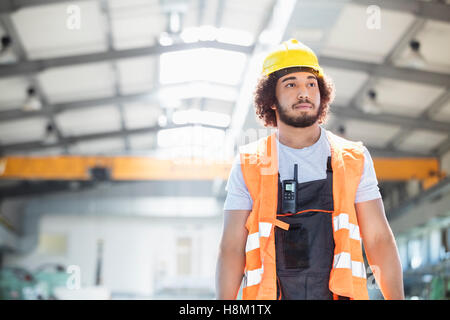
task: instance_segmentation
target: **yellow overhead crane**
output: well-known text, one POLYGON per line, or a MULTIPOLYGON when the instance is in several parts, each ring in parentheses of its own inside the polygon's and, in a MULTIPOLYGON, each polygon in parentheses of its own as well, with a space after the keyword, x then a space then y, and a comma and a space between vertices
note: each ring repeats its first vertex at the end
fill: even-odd
POLYGON ((219 178, 227 179, 229 172, 231 163, 227 162, 219 163, 210 161, 186 159, 166 160, 144 157, 122 156, 60 156, 38 157, 22 157, 15 156, 11 157, 0 158, 0 179, 56 180, 91 180, 91 170, 95 168, 101 168, 109 171, 109 179, 114 180, 208 180, 219 178))
MULTIPOLYGON (((147 157, 125 156, 56 156, 36 157, 13 156, 0 158, 0 179, 49 180, 91 180, 93 169, 99 169, 108 171, 108 179, 122 181, 163 180, 201 180, 228 179, 232 161, 217 162, 200 159, 186 159, 166 160, 147 157)), ((401 181, 414 179, 421 180, 425 189, 429 188, 445 177, 446 173, 440 171, 438 158, 374 158, 374 167, 379 181, 401 181)))

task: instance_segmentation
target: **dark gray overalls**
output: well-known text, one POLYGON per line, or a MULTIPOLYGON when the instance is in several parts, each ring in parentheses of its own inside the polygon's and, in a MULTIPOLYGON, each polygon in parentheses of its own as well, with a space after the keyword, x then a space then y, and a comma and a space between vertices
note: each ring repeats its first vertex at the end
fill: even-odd
MULTIPOLYGON (((333 300, 333 295, 329 288, 329 278, 334 256, 334 242, 332 226, 333 198, 331 157, 328 157, 327 164, 326 179, 312 181, 297 184, 297 214, 281 214, 281 184, 280 177, 278 173, 278 202, 277 219, 289 224, 289 230, 284 230, 278 227, 275 228, 276 264, 277 274, 277 299, 296 300, 310 299, 323 300, 333 300)), ((346 299, 344 296, 338 299, 346 299)))

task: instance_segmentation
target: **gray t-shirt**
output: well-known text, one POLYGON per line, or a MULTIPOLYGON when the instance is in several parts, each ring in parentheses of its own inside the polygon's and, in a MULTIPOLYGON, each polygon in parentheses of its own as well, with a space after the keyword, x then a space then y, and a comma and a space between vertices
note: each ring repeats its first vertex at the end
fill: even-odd
MULTIPOLYGON (((298 182, 301 183, 317 180, 326 179, 326 174, 327 158, 332 155, 325 129, 321 127, 321 134, 319 140, 313 145, 298 150, 279 143, 277 131, 277 143, 279 170, 281 180, 293 179, 294 175, 294 164, 297 163, 298 167, 298 182)), ((239 152, 234 160, 227 184, 225 188, 227 195, 223 209, 226 210, 251 210, 253 202, 244 180, 241 169, 239 152)), ((357 191, 355 199, 355 203, 381 198, 372 159, 366 147, 364 147, 364 157, 365 155, 364 170, 357 191)))

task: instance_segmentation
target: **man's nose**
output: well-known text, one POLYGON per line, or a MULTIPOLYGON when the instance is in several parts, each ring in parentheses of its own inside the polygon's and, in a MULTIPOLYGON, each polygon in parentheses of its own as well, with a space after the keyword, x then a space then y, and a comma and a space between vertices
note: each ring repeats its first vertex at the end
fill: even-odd
POLYGON ((299 101, 300 100, 304 100, 309 98, 308 93, 306 89, 307 88, 301 88, 300 86, 297 97, 299 101))

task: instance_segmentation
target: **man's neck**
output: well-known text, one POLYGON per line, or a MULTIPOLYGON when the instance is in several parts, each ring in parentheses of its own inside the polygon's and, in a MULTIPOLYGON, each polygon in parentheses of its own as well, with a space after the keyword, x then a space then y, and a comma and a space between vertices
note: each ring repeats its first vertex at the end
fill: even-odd
POLYGON ((309 127, 303 128, 298 128, 286 125, 282 123, 278 128, 278 139, 280 143, 289 147, 299 149, 311 146, 319 140, 321 133, 321 129, 317 123, 316 123, 309 127))

